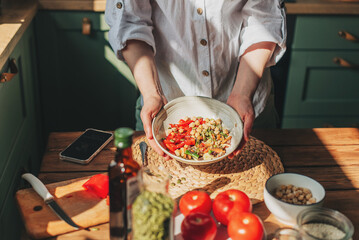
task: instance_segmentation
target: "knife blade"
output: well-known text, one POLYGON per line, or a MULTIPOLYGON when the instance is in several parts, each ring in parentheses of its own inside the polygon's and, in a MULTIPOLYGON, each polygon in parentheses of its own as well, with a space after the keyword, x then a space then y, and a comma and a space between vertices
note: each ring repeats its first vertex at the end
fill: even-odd
POLYGON ((72 220, 61 208, 55 201, 54 198, 49 192, 44 184, 36 177, 33 174, 29 173, 24 173, 23 175, 22 173, 22 178, 29 182, 33 188, 44 200, 44 201, 57 216, 68 224, 76 229, 82 228, 72 221, 72 220))

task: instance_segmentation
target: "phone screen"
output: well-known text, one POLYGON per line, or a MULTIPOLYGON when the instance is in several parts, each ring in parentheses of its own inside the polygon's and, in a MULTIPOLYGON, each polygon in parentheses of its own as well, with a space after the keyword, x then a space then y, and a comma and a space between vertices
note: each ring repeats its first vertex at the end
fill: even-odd
POLYGON ((91 129, 88 129, 68 147, 61 153, 62 156, 67 157, 68 157, 84 161, 88 159, 107 141, 112 137, 112 134, 108 132, 99 131, 91 129))

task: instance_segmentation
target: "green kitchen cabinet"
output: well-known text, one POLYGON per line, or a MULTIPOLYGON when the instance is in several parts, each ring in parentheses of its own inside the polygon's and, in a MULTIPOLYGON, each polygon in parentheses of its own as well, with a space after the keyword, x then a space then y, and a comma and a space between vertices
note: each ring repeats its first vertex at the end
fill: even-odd
POLYGON ((348 127, 359 126, 359 21, 359 17, 355 16, 296 16, 295 30, 293 40, 291 47, 291 53, 282 123, 282 128, 301 128, 324 127, 328 126, 337 127, 348 127))
POLYGON ((117 59, 108 42, 108 26, 104 20, 104 13, 79 11, 39 11, 36 17, 36 26, 37 40, 41 96, 45 128, 46 132, 55 131, 81 131, 87 128, 95 128, 105 130, 112 130, 121 126, 135 127, 135 103, 138 96, 138 91, 131 73, 127 66, 117 59), (83 24, 90 24, 91 33, 87 35, 82 33, 83 24))
POLYGON ((21 232, 22 221, 17 210, 16 203, 14 196, 16 191, 20 188, 24 186, 24 182, 21 178, 21 170, 25 169, 36 175, 40 168, 41 161, 44 143, 42 136, 40 113, 40 104, 39 99, 36 57, 34 28, 32 23, 25 32, 8 59, 5 65, 1 70, 1 73, 8 72, 11 64, 15 63, 17 70, 17 74, 9 81, 0 83, 0 185, 0 234, 1 239, 18 239, 21 232))

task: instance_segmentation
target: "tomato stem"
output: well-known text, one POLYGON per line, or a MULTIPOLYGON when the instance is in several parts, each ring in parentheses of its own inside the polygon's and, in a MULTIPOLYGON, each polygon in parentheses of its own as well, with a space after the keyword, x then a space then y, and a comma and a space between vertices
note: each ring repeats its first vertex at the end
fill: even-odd
POLYGON ((196 217, 195 220, 196 223, 201 223, 202 221, 203 220, 199 217, 196 217))

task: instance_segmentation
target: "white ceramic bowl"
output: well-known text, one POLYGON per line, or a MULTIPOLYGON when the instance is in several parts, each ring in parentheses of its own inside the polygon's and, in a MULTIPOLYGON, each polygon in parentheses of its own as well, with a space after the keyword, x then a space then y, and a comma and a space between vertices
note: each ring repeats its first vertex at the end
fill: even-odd
POLYGON ((157 114, 152 123, 152 129, 155 141, 164 152, 172 158, 187 164, 200 165, 210 164, 221 160, 226 157, 236 149, 242 139, 243 133, 243 124, 237 112, 233 108, 226 104, 214 99, 206 97, 200 97, 186 96, 184 97, 176 98, 165 105, 161 111, 157 114), (166 133, 165 130, 169 128, 169 124, 177 124, 181 118, 182 119, 185 117, 197 117, 221 119, 225 128, 228 129, 232 137, 230 147, 226 149, 226 152, 223 156, 209 160, 188 160, 173 154, 168 151, 160 144, 162 139, 166 137, 166 133))
POLYGON ((325 190, 322 185, 313 179, 309 177, 300 174, 292 173, 281 173, 271 176, 266 182, 264 190, 264 200, 267 207, 272 214, 281 222, 288 225, 292 226, 296 224, 296 220, 297 216, 302 210, 307 209, 314 208, 322 206, 325 195, 325 190), (308 205, 299 205, 288 203, 278 199, 274 196, 276 189, 282 185, 288 185, 291 184, 298 187, 308 188, 311 192, 314 198, 316 198, 316 203, 308 205))

